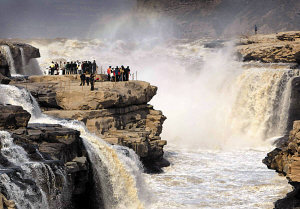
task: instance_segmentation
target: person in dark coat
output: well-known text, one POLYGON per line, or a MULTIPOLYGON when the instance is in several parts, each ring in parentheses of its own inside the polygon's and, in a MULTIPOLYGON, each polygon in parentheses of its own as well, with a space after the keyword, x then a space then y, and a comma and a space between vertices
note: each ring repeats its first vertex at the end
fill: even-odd
POLYGON ((80 86, 84 86, 85 84, 86 77, 84 72, 83 74, 80 75, 81 81, 81 82, 80 86))
POLYGON ((118 66, 116 66, 115 71, 115 81, 118 82, 119 80, 119 71, 120 73, 118 66))
POLYGON ((92 92, 94 89, 94 76, 95 78, 94 74, 91 74, 90 76, 91 90, 92 92))
POLYGON ((92 69, 93 69, 92 73, 95 74, 97 67, 95 59, 92 64, 92 69))
POLYGON ((127 68, 125 68, 124 72, 125 70, 124 76, 124 80, 127 81, 129 80, 130 69, 128 65, 127 68))

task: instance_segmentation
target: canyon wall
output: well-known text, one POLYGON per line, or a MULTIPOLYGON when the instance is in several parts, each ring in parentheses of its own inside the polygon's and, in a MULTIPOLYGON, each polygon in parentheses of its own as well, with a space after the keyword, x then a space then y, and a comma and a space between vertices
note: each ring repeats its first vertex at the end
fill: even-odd
MULTIPOLYGON (((160 172, 160 168, 169 165, 167 161, 163 159, 163 148, 167 142, 160 137, 163 123, 166 118, 161 111, 156 110, 148 103, 157 92, 157 87, 153 86, 148 83, 143 81, 113 82, 95 82, 95 91, 91 91, 89 86, 79 86, 80 82, 79 75, 70 75, 68 76, 33 76, 29 77, 28 83, 14 83, 14 85, 26 87, 36 99, 43 110, 43 113, 54 117, 75 119, 83 122, 90 132, 95 134, 111 144, 126 146, 134 150, 149 171, 160 172)), ((100 81, 103 79, 100 75, 100 81)))
MULTIPOLYGON (((73 208, 81 208, 75 204, 83 200, 87 194, 92 195, 85 189, 88 185, 92 190, 93 180, 91 173, 90 163, 80 137, 80 132, 57 125, 43 124, 28 124, 31 115, 20 106, 6 105, 0 104, 0 130, 4 130, 8 132, 13 140, 13 144, 7 143, 7 136, 2 131, 0 135, 1 140, 0 147, 1 179, 1 198, 0 203, 7 206, 15 204, 7 201, 5 197, 10 197, 23 194, 28 198, 28 203, 18 203, 20 207, 30 204, 34 205, 34 202, 44 198, 48 199, 48 206, 51 208, 66 208, 73 205, 73 208), (23 153, 17 146, 22 147, 26 152, 25 159, 28 155, 28 162, 24 159, 19 159, 23 161, 22 165, 18 164, 18 160, 13 161, 9 158, 17 155, 15 152, 23 153), (3 176, 7 176, 13 183, 6 182, 3 176), (25 174, 27 170, 31 170, 31 178, 25 174), (12 192, 8 190, 8 184, 12 188, 12 192), (18 186, 23 190, 18 192, 18 186), (14 184, 19 185, 14 189, 14 184), (30 188, 34 189, 30 194, 30 188)), ((21 196, 16 198, 20 201, 21 196)), ((11 209, 16 207, 10 206, 11 209)))

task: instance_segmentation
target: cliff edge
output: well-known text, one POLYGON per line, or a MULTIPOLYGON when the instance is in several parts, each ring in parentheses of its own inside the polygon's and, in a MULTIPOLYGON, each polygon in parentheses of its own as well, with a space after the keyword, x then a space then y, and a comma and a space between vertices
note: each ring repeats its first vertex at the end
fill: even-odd
MULTIPOLYGON (((161 111, 156 110, 148 103, 157 92, 157 88, 144 81, 110 82, 95 82, 95 90, 91 91, 89 86, 80 86, 80 80, 79 75, 67 75, 65 76, 30 76, 28 82, 24 83, 14 83, 14 85, 26 87, 36 99, 43 110, 43 113, 58 118, 67 118, 82 121, 91 133, 94 133, 110 144, 126 146, 134 150, 149 171, 160 172, 160 168, 169 165, 167 161, 163 159, 163 147, 168 143, 161 139, 162 125, 166 118, 161 111)), ((97 75, 100 81, 104 81, 101 75, 97 75)))
POLYGON ((264 63, 295 63, 300 64, 300 31, 290 31, 288 32, 282 32, 277 34, 263 35, 259 35, 251 36, 247 38, 241 38, 237 41, 237 45, 235 48, 237 51, 239 57, 244 61, 260 61, 264 63))

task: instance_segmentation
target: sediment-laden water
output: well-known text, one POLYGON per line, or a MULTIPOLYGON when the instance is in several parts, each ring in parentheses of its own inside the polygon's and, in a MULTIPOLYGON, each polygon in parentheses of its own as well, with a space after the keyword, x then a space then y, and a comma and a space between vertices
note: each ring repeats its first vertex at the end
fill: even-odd
MULTIPOLYGON (((261 161, 269 151, 273 149, 271 144, 272 138, 280 136, 285 133, 290 93, 290 79, 298 74, 297 70, 291 70, 287 68, 276 69, 265 65, 260 67, 258 62, 254 67, 246 66, 234 58, 232 44, 228 43, 224 49, 211 49, 203 47, 208 40, 189 42, 182 40, 174 40, 166 42, 159 42, 152 40, 141 42, 128 42, 120 40, 112 42, 97 40, 85 40, 58 39, 54 40, 33 40, 29 43, 40 49, 42 57, 39 61, 41 67, 45 69, 52 61, 96 60, 99 66, 98 71, 106 69, 109 65, 116 66, 130 66, 132 74, 140 80, 148 81, 153 85, 158 86, 158 93, 151 102, 155 109, 160 109, 168 118, 164 124, 162 138, 168 141, 165 156, 171 163, 170 167, 164 169, 164 173, 155 175, 141 174, 136 161, 132 164, 138 167, 130 171, 131 164, 125 164, 126 158, 114 158, 107 157, 107 164, 116 163, 116 168, 107 169, 110 178, 105 180, 110 184, 116 184, 114 191, 121 191, 124 187, 128 188, 126 198, 130 196, 130 200, 126 200, 122 197, 112 200, 108 193, 107 204, 116 204, 121 207, 130 205, 131 200, 132 208, 144 207, 149 208, 272 208, 274 201, 285 196, 291 188, 283 177, 278 177, 274 171, 270 171, 261 161), (114 182, 127 170, 127 175, 123 183, 114 182), (142 180, 132 181, 137 175, 142 180), (142 188, 145 183, 150 191, 142 188), (151 199, 149 193, 154 195, 151 199)), ((103 159, 99 151, 105 147, 106 152, 100 151, 103 156, 107 152, 114 153, 114 150, 88 133, 78 123, 66 125, 83 131, 82 136, 85 140, 85 146, 89 148, 91 156, 103 159)), ((111 156, 120 155, 120 150, 111 156)))

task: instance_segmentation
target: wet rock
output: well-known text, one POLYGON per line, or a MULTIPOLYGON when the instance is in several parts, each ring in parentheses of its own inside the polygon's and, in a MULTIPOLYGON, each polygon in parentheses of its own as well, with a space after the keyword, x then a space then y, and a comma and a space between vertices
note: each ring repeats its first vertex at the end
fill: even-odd
MULTIPOLYGON (((142 161, 151 163, 160 162, 163 158, 163 148, 167 142, 161 139, 162 126, 166 118, 161 111, 154 110, 152 105, 147 104, 157 92, 157 87, 153 86, 146 82, 142 81, 116 82, 118 83, 108 82, 95 83, 96 91, 91 91, 86 87, 79 86, 80 80, 78 76, 74 75, 72 76, 32 76, 28 77, 29 83, 18 83, 15 85, 26 87, 37 100, 46 114, 54 117, 75 119, 83 122, 91 133, 95 133, 103 139, 112 144, 126 146, 134 150, 140 157, 142 161)), ((62 150, 58 146, 56 150, 62 150)), ((53 149, 48 146, 47 149, 53 149)))
POLYGON ((26 128, 28 123, 31 116, 27 111, 23 110, 23 109, 21 106, 5 105, 0 104, 0 130, 15 129, 22 128, 26 128))
POLYGON ((288 141, 283 143, 281 146, 268 153, 265 158, 262 162, 267 165, 268 168, 276 171, 279 175, 284 176, 288 179, 289 183, 294 187, 293 192, 289 193, 284 199, 278 200, 275 204, 275 208, 281 209, 282 208, 297 208, 300 203, 300 121, 295 121, 293 125, 293 129, 290 133, 288 141))
POLYGON ((4 41, 0 41, 0 52, 1 50, 0 59, 0 73, 5 76, 10 76, 11 73, 9 72, 7 67, 9 64, 9 58, 4 47, 4 46, 8 46, 10 48, 11 54, 13 60, 16 73, 23 74, 24 74, 22 67, 23 67, 21 49, 22 48, 24 52, 24 60, 26 64, 28 63, 30 59, 40 57, 40 53, 38 49, 28 44, 14 42, 4 41))

